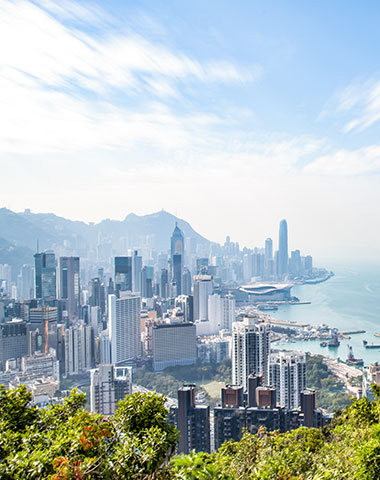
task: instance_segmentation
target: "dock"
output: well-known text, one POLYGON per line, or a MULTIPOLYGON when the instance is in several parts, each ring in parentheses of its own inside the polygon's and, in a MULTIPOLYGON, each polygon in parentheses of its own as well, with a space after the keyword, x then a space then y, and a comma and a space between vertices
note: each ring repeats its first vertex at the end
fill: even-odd
MULTIPOLYGON (((342 332, 342 335, 348 335, 357 334, 366 333, 366 331, 364 330, 356 330, 354 331, 348 331, 342 332)), ((379 336, 380 338, 380 334, 375 334, 375 336, 379 336)))

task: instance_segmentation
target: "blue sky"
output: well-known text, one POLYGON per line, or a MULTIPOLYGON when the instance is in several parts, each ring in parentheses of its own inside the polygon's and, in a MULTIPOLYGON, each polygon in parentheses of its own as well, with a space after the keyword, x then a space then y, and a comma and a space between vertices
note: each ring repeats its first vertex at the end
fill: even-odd
POLYGON ((190 221, 195 228, 209 238, 221 242, 227 234, 249 247, 262 244, 268 235, 276 238, 279 219, 287 217, 291 236, 290 247, 319 255, 380 255, 378 248, 380 191, 379 186, 380 160, 379 122, 380 118, 379 2, 327 1, 172 1, 168 0, 95 2, 2 0, 0 4, 0 162, 3 178, 0 203, 15 210, 51 211, 70 218, 94 222, 107 217, 123 219, 130 211, 143 215, 164 208, 190 221))

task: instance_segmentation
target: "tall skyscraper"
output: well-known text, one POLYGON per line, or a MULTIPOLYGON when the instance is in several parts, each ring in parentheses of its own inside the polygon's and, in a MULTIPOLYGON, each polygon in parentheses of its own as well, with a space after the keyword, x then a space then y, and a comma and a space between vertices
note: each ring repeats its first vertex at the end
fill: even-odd
POLYGON ((249 374, 262 375, 265 383, 267 382, 267 370, 270 351, 270 324, 258 322, 258 319, 254 317, 246 317, 240 322, 234 322, 232 326, 232 383, 235 385, 243 385, 245 391, 247 390, 249 374))
POLYGON ((140 256, 139 257, 137 249, 133 252, 132 259, 132 291, 135 293, 140 293, 140 295, 142 290, 141 281, 142 260, 142 256, 140 256))
POLYGON ((176 283, 176 294, 177 296, 182 294, 182 276, 184 264, 184 238, 183 234, 181 230, 176 223, 171 239, 171 281, 176 283))
POLYGON ((122 256, 124 257, 115 257, 114 261, 115 277, 115 290, 118 296, 120 291, 132 291, 132 257, 122 256))
POLYGON ((141 353, 140 322, 141 306, 141 297, 132 294, 127 292, 120 292, 120 299, 113 295, 109 295, 109 307, 108 311, 109 319, 109 331, 111 346, 111 355, 112 363, 116 364, 139 357, 141 353))
POLYGON ((80 300, 80 262, 79 257, 60 257, 58 267, 58 298, 66 301, 66 309, 70 317, 79 316, 80 300))
POLYGON ((232 323, 235 322, 235 299, 233 295, 228 295, 222 298, 220 294, 215 293, 215 294, 208 296, 208 309, 209 321, 212 326, 213 334, 217 334, 220 330, 225 329, 232 330, 232 323))
POLYGON ((268 367, 269 373, 269 384, 276 388, 277 402, 280 406, 291 409, 298 408, 301 404, 301 392, 306 388, 306 358, 304 353, 295 351, 278 351, 270 354, 268 367))
POLYGON ((161 298, 168 298, 169 295, 168 294, 169 285, 168 280, 168 270, 164 268, 162 270, 161 268, 160 283, 160 294, 161 298))
POLYGON ((132 393, 132 371, 131 367, 116 367, 111 364, 104 364, 95 369, 91 370, 91 377, 90 398, 91 412, 106 415, 113 415, 115 412, 117 403, 132 393))
POLYGON ((66 375, 77 375, 83 372, 88 371, 94 366, 94 336, 92 327, 83 323, 76 324, 78 325, 67 328, 65 332, 65 371, 66 375))
POLYGON ((39 299, 56 298, 56 267, 55 256, 54 252, 48 251, 42 253, 37 253, 34 255, 35 263, 35 298, 39 299))
POLYGON ((145 298, 152 298, 153 296, 153 286, 154 270, 152 266, 146 266, 148 265, 144 266, 141 272, 141 296, 145 298))
POLYGON ((194 278, 194 320, 201 322, 208 322, 208 298, 212 293, 213 288, 212 281, 212 275, 196 275, 194 278))
POLYGON ((279 234, 279 242, 278 273, 280 278, 283 278, 288 272, 288 234, 287 223, 285 219, 280 221, 279 234))

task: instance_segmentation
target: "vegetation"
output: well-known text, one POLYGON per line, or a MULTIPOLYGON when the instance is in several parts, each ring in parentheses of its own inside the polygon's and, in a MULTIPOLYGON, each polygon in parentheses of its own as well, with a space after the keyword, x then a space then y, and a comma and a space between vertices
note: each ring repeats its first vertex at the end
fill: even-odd
MULTIPOLYGON (((231 383, 231 361, 227 359, 218 364, 211 363, 205 364, 198 362, 196 365, 169 367, 161 373, 152 372, 146 368, 138 369, 134 375, 134 383, 172 398, 177 398, 177 390, 185 383, 205 383, 209 381, 219 381, 225 383, 231 383)), ((202 387, 198 387, 198 392, 204 392, 206 401, 212 405, 215 401, 209 395, 202 387)))
POLYGON ((307 355, 306 384, 308 388, 312 388, 317 390, 317 407, 321 408, 329 412, 334 412, 342 409, 350 404, 350 395, 343 391, 344 385, 336 376, 330 373, 326 365, 323 361, 323 356, 317 355, 307 355))
POLYGON ((133 394, 121 402, 114 417, 105 417, 87 412, 83 407, 84 396, 73 392, 63 404, 40 410, 30 405, 31 396, 24 387, 8 391, 0 386, 0 478, 4 480, 75 480, 240 480, 375 480, 380 478, 380 387, 373 386, 377 399, 372 403, 365 398, 353 401, 351 406, 336 414, 332 424, 320 430, 304 427, 282 434, 261 429, 256 436, 246 432, 240 442, 228 441, 214 454, 192 452, 188 455, 172 456, 177 439, 177 432, 167 421, 167 412, 164 406, 164 398, 156 394, 133 394))

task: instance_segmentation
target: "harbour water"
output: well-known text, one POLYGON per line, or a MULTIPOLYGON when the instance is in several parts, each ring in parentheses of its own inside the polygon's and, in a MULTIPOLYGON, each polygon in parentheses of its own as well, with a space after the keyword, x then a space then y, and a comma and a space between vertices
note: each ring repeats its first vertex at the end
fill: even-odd
POLYGON ((365 365, 380 360, 380 349, 366 349, 363 344, 363 340, 367 340, 369 344, 380 344, 380 338, 374 336, 375 333, 380 333, 380 262, 371 264, 359 263, 348 266, 327 264, 326 268, 334 271, 335 276, 323 283, 311 285, 295 285, 292 290, 292 295, 296 296, 302 301, 310 300, 312 304, 302 305, 288 305, 280 306, 278 310, 271 313, 272 317, 283 320, 307 323, 314 325, 326 324, 330 327, 337 327, 340 332, 360 330, 365 330, 366 333, 351 335, 351 339, 342 339, 339 348, 320 347, 320 341, 302 341, 291 343, 278 343, 275 347, 291 350, 298 350, 325 355, 346 360, 348 351, 348 345, 352 345, 355 358, 363 358, 365 365))

